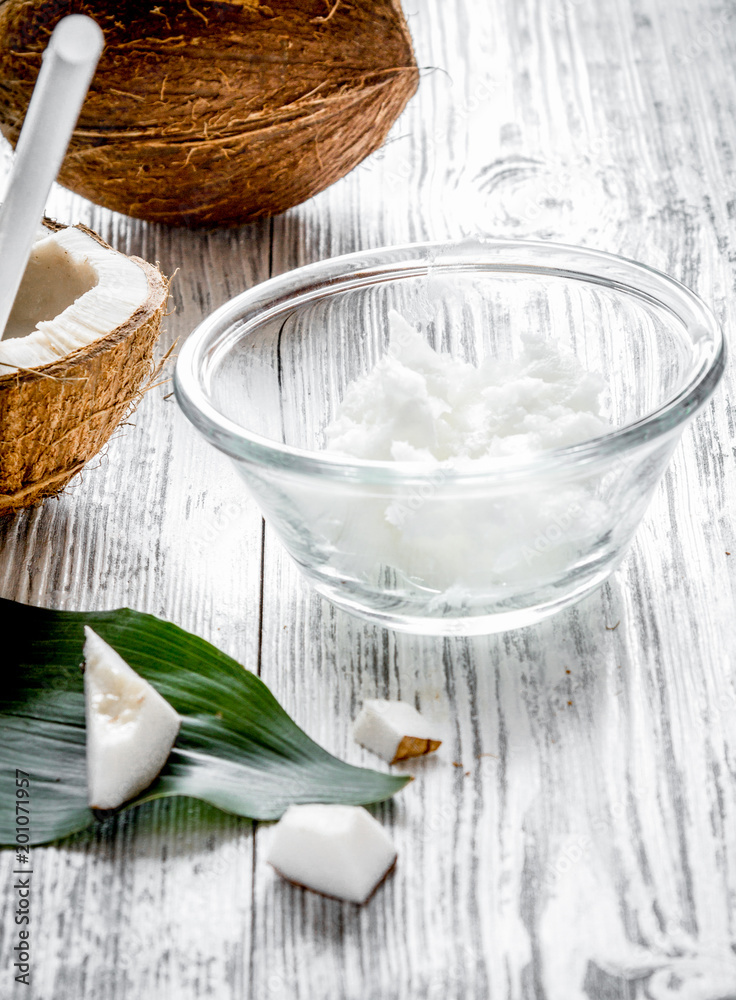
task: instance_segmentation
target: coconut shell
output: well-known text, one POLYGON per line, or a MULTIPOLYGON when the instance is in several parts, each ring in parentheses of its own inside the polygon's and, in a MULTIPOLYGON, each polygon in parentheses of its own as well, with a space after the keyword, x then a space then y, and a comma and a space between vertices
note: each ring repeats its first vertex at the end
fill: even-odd
MULTIPOLYGON (((158 335, 168 296, 168 282, 158 269, 138 258, 132 256, 133 261, 144 270, 148 279, 149 294, 142 306, 123 324, 91 344, 48 364, 0 375, 0 515, 38 504, 46 498, 58 494, 108 440, 118 424, 134 407, 140 397, 143 384, 152 377, 153 369, 153 346, 158 335)), ((107 247, 105 243, 84 227, 79 226, 86 232, 107 247)))
POLYGON ((143 219, 179 224, 236 224, 278 213, 325 189, 377 148, 417 87, 418 75, 408 29, 398 0, 242 0, 145 3, 131 0, 122 7, 108 0, 5 0, 0 6, 0 130, 15 145, 50 32, 63 14, 83 13, 95 18, 105 34, 105 47, 59 177, 60 184, 108 208, 143 219))

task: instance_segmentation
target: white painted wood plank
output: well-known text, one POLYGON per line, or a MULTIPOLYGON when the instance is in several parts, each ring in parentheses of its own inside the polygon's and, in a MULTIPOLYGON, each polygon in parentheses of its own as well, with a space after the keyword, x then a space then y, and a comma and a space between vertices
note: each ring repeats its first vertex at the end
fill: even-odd
MULTIPOLYGON (((196 436, 172 399, 170 383, 149 391, 127 426, 118 431, 101 458, 91 462, 64 497, 7 521, 0 528, 0 594, 25 602, 66 609, 112 608, 125 605, 160 615, 198 633, 254 669, 258 658, 262 520, 253 503, 242 498, 240 483, 227 461, 196 436)), ((2 893, 2 997, 31 996, 36 998, 242 996, 248 980, 253 855, 251 823, 184 801, 151 804, 106 824, 98 834, 80 835, 61 848, 35 848, 32 904, 33 986, 12 988, 13 892, 2 893)), ((120 249, 158 260, 167 275, 179 269, 173 284, 170 311, 158 349, 160 355, 178 338, 185 338, 202 317, 232 295, 267 276, 270 224, 199 235, 132 223, 99 211, 87 211, 84 203, 59 191, 54 199, 57 218, 86 221, 120 249)), ((10 888, 13 854, 0 854, 2 884, 10 888)))
MULTIPOLYGON (((736 995, 733 922, 734 770, 727 728, 712 702, 733 697, 732 593, 727 552, 732 535, 726 479, 733 471, 723 393, 688 433, 628 562, 606 589, 555 621, 497 639, 434 641, 391 636, 349 620, 309 594, 267 533, 262 674, 307 730, 350 759, 371 759, 351 744, 348 724, 364 697, 400 696, 453 723, 451 740, 437 760, 416 765, 418 779, 384 815, 400 848, 400 867, 372 905, 379 920, 282 885, 257 864, 255 977, 294 997, 614 997, 682 995, 713 998, 736 995)), ((639 257, 680 277, 710 300, 728 323, 731 263, 722 259, 726 238, 708 230, 724 208, 703 211, 704 198, 729 189, 730 164, 717 155, 711 108, 720 101, 733 29, 715 39, 708 66, 682 74, 679 51, 694 17, 670 20, 658 5, 513 4, 488 7, 443 4, 440 29, 425 6, 411 23, 424 62, 451 57, 452 102, 444 104, 434 85, 432 115, 405 118, 408 139, 395 141, 348 196, 339 239, 316 208, 304 226, 292 216, 276 221, 275 266, 279 270, 331 253, 417 238, 449 238, 477 232, 579 241, 639 257), (383 192, 379 203, 364 197, 371 183, 383 192), (490 64, 498 85, 487 84, 490 64)), ((734 123, 728 120, 721 150, 733 149, 734 123)), ((710 16, 703 6, 693 22, 710 16)))

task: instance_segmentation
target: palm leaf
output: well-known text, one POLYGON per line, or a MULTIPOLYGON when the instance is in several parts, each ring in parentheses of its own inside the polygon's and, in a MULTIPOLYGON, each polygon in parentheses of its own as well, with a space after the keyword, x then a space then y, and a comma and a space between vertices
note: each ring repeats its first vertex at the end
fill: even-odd
POLYGON ((374 803, 390 797, 411 779, 347 765, 314 743, 290 718, 263 683, 255 675, 205 641, 163 620, 127 609, 104 612, 63 612, 47 610, 0 599, 0 634, 5 636, 6 679, 0 700, 0 845, 16 843, 16 769, 30 775, 30 844, 58 839, 92 825, 96 819, 87 806, 84 696, 82 671, 83 627, 89 625, 166 698, 183 718, 182 727, 165 769, 148 789, 122 808, 169 796, 190 796, 237 815, 260 820, 276 820, 290 804, 303 802, 374 803))

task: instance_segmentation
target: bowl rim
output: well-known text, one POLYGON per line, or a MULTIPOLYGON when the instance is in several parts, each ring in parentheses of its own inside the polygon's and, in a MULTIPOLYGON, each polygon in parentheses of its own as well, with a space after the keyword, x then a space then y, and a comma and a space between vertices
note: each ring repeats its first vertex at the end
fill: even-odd
POLYGON ((726 342, 718 320, 700 297, 676 279, 643 263, 605 251, 548 241, 506 240, 477 237, 465 240, 412 243, 349 253, 307 264, 257 284, 224 303, 195 327, 179 354, 174 375, 174 394, 185 415, 211 443, 234 458, 273 470, 374 484, 423 483, 441 473, 455 484, 520 477, 602 461, 679 430, 711 397, 725 369, 726 342), (218 411, 209 400, 204 377, 231 340, 242 338, 251 327, 301 305, 364 285, 445 270, 490 270, 502 272, 537 273, 603 285, 665 308, 691 333, 696 360, 685 385, 665 403, 635 421, 576 444, 517 456, 501 456, 472 468, 450 462, 380 461, 353 458, 325 451, 300 449, 251 432, 218 411))

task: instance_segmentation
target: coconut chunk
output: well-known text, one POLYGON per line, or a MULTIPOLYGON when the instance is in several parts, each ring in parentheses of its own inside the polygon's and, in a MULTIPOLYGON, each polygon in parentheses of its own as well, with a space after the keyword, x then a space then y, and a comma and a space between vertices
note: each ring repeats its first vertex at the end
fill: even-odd
POLYGON ((354 723, 353 734, 357 742, 392 764, 402 760, 434 752, 441 744, 435 728, 411 705, 404 702, 373 699, 366 701, 354 723))
POLYGON ((275 827, 267 860, 282 877, 303 887, 327 896, 360 904, 367 900, 396 862, 397 852, 390 838, 381 825, 363 807, 332 804, 291 805, 275 827))
POLYGON ((85 627, 85 670, 84 679, 87 737, 87 763, 88 799, 90 808, 104 810, 116 808, 148 787, 166 763, 180 727, 181 719, 174 709, 151 685, 131 668, 116 651, 89 627, 85 627))
POLYGON ((147 275, 133 260, 103 244, 82 229, 70 227, 54 232, 48 231, 35 243, 0 346, 0 375, 22 368, 31 368, 54 362, 108 334, 128 320, 144 303, 149 293, 147 275))

